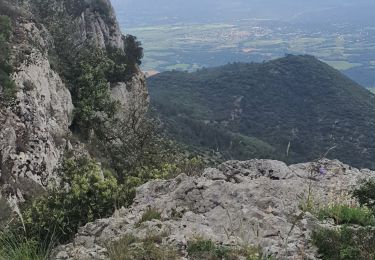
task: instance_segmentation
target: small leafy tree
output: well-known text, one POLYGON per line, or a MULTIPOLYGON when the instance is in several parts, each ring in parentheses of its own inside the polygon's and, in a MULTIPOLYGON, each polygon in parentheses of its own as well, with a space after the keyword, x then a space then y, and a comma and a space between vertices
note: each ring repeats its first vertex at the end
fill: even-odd
POLYGON ((136 194, 136 188, 150 180, 171 178, 183 172, 190 174, 199 174, 206 164, 199 158, 193 157, 189 159, 189 155, 183 153, 181 149, 163 135, 159 121, 144 114, 143 108, 135 105, 130 105, 126 115, 121 118, 115 118, 106 124, 104 124, 91 144, 94 155, 102 160, 109 168, 113 169, 120 184, 122 184, 122 201, 125 201, 126 206, 130 206, 136 194))
POLYGON ((83 49, 79 55, 78 60, 70 75, 72 79, 71 84, 71 90, 75 107, 75 115, 73 125, 84 137, 88 137, 90 131, 98 128, 105 122, 116 114, 117 108, 117 103, 111 100, 109 89, 109 85, 107 81, 107 76, 113 71, 114 62, 107 57, 105 51, 99 48, 91 47, 83 49))
POLYGON ((108 79, 111 82, 126 82, 132 78, 137 71, 137 65, 141 65, 141 60, 143 57, 143 49, 139 40, 138 42, 136 37, 131 35, 127 35, 122 37, 124 44, 124 50, 111 47, 107 48, 108 55, 111 60, 115 63, 114 69, 112 73, 108 79))
POLYGON ((135 170, 141 167, 158 167, 167 162, 172 158, 171 156, 174 152, 174 147, 172 143, 163 138, 158 132, 158 125, 157 121, 140 115, 135 112, 123 118, 113 121, 106 126, 103 131, 98 137, 99 147, 102 147, 102 153, 106 158, 110 165, 117 173, 120 181, 124 181, 126 177, 133 174, 135 170))
POLYGON ((129 65, 130 64, 136 64, 140 65, 141 64, 141 60, 143 57, 143 49, 141 46, 141 42, 137 40, 137 38, 135 36, 131 35, 125 35, 127 36, 123 36, 124 46, 125 52, 128 58, 129 65))

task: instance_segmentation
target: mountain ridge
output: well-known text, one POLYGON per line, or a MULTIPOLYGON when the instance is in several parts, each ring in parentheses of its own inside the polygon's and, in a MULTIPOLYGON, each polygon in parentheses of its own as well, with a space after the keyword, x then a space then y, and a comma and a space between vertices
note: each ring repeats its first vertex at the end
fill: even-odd
MULTIPOLYGON (((312 160, 332 147, 331 156, 360 167, 375 167, 371 160, 375 152, 371 142, 375 137, 371 130, 375 124, 375 95, 329 66, 309 55, 300 56, 288 55, 284 58, 264 63, 235 63, 216 68, 199 70, 193 73, 179 72, 165 72, 149 78, 150 93, 154 107, 165 121, 167 129, 172 129, 172 136, 183 143, 187 136, 192 136, 189 140, 198 139, 195 143, 199 147, 199 130, 192 130, 191 124, 203 124, 200 129, 206 129, 204 125, 224 131, 259 139, 273 147, 276 152, 271 153, 270 157, 293 163, 312 160), (356 159, 348 155, 346 151, 351 151, 356 154, 356 159), (290 142, 289 156, 285 153, 290 142), (184 119, 190 121, 190 123, 183 123, 184 119), (179 124, 184 126, 177 130, 179 124)), ((259 156, 264 159, 262 152, 253 152, 238 155, 235 150, 233 158, 230 152, 226 159, 246 159, 259 156)), ((218 148, 225 152, 229 149, 230 143, 218 148)))

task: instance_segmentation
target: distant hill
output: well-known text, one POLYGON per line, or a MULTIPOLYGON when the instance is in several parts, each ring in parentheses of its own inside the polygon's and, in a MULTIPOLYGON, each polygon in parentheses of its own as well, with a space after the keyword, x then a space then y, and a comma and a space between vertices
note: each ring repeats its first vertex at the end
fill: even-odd
POLYGON ((290 163, 313 160, 331 147, 335 147, 328 157, 339 159, 354 166, 375 168, 375 95, 326 64, 311 56, 297 56, 289 55, 283 58, 263 63, 237 63, 215 68, 200 70, 194 73, 180 72, 165 72, 149 78, 148 82, 153 106, 165 124, 169 134, 177 140, 188 145, 193 149, 219 152, 227 159, 272 158, 281 159, 290 163))

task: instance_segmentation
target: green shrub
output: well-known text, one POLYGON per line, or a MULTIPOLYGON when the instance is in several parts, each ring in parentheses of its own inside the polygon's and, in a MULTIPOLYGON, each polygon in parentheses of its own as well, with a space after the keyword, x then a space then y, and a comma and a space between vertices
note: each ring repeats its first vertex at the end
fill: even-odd
POLYGON ((203 172, 203 171, 206 167, 208 163, 204 162, 203 158, 199 156, 196 156, 189 158, 183 155, 178 156, 176 160, 172 169, 166 177, 169 178, 173 178, 182 173, 183 173, 189 176, 201 176, 203 172))
POLYGON ((61 242, 69 241, 79 228, 89 222, 112 215, 116 207, 121 189, 116 180, 110 172, 104 171, 103 173, 101 167, 96 162, 86 158, 67 159, 64 163, 61 171, 62 185, 55 188, 47 194, 35 200, 27 207, 23 211, 25 226, 29 237, 43 238, 50 237, 52 232, 61 242))
POLYGON ((336 205, 327 207, 320 210, 317 215, 321 219, 331 218, 336 222, 334 223, 338 225, 345 224, 355 224, 363 226, 371 226, 375 225, 375 218, 370 210, 366 208, 360 207, 351 207, 344 205, 336 205))
POLYGON ((191 257, 194 259, 223 259, 224 257, 228 257, 230 251, 227 247, 221 246, 217 246, 213 241, 200 238, 194 241, 190 241, 188 244, 188 248, 187 249, 189 257, 191 257))
POLYGON ((312 235, 312 242, 318 247, 318 251, 324 260, 366 260, 375 259, 375 234, 374 229, 369 227, 356 229, 344 226, 337 230, 327 229, 319 229, 314 231, 312 235))
POLYGON ((375 215, 375 180, 369 180, 362 182, 362 183, 359 188, 354 191, 353 195, 358 201, 361 205, 370 208, 373 212, 375 215))
POLYGON ((131 66, 129 66, 129 63, 128 58, 123 50, 111 47, 110 46, 107 50, 108 56, 114 63, 113 69, 107 76, 108 81, 112 83, 121 82, 126 82, 131 79, 133 75, 130 71, 131 66))
MULTIPOLYGON (((181 173, 185 173, 189 175, 197 175, 201 174, 205 166, 202 160, 196 157, 191 159, 183 158, 173 158, 177 154, 173 155, 171 153, 171 157, 167 160, 172 160, 172 163, 167 162, 163 163, 162 161, 155 163, 148 162, 149 166, 145 162, 145 166, 140 166, 134 169, 130 166, 128 171, 120 172, 123 185, 121 195, 123 196, 121 200, 126 204, 123 205, 129 206, 131 205, 136 195, 136 188, 145 183, 152 180, 158 180, 169 179, 175 177, 181 173)), ((164 151, 157 150, 161 153, 164 151)), ((142 158, 141 161, 146 158, 142 158)))
POLYGON ((161 245, 162 237, 158 236, 154 236, 150 235, 146 239, 142 240, 138 239, 131 235, 127 235, 119 240, 112 243, 106 248, 108 248, 109 258, 112 260, 175 260, 180 259, 177 251, 169 247, 161 245))
POLYGON ((122 183, 120 195, 122 196, 119 198, 123 203, 124 206, 130 206, 133 202, 136 195, 136 188, 151 180, 159 179, 163 179, 163 177, 168 176, 169 172, 165 172, 161 170, 154 168, 151 169, 146 166, 140 168, 136 170, 131 175, 129 171, 128 174, 129 175, 121 177, 121 183, 122 183))
POLYGON ((161 218, 161 213, 155 209, 151 208, 150 208, 144 212, 140 220, 137 224, 137 226, 140 226, 140 224, 149 221, 156 220, 160 220, 161 218))

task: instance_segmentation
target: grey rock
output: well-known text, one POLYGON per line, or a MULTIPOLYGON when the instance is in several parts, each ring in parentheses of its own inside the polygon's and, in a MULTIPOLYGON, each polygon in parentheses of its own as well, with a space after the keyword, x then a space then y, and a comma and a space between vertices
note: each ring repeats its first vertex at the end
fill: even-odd
POLYGON ((287 166, 284 163, 270 160, 252 160, 247 162, 229 161, 215 168, 205 169, 203 176, 188 176, 183 174, 172 180, 162 181, 152 181, 138 188, 134 205, 128 209, 122 209, 115 213, 113 217, 91 223, 81 228, 73 243, 59 248, 56 253, 63 252, 67 253, 71 259, 81 259, 86 255, 93 252, 104 259, 108 257, 105 251, 98 252, 98 248, 104 248, 110 242, 128 234, 143 238, 151 232, 158 234, 167 232, 167 236, 163 239, 163 243, 178 248, 181 253, 181 259, 188 259, 186 249, 188 241, 192 240, 199 235, 223 245, 233 246, 247 244, 261 246, 265 255, 271 255, 276 259, 318 259, 315 248, 309 242, 312 229, 322 224, 310 213, 301 211, 299 206, 307 199, 307 193, 310 184, 315 201, 324 204, 332 201, 331 194, 344 194, 352 189, 362 178, 375 178, 375 172, 358 170, 336 161, 322 160, 328 170, 327 175, 311 179, 310 163, 287 166), (153 208, 162 213, 162 220, 154 220, 137 225, 143 214, 148 208, 153 208), (94 246, 91 242, 86 245, 79 242, 88 236, 95 238, 94 246), (298 221, 294 220, 299 216, 303 217, 298 221), (241 181, 236 180, 237 176, 241 176, 241 181))
POLYGON ((227 178, 225 174, 219 170, 214 168, 207 168, 209 169, 205 169, 205 171, 203 173, 203 177, 204 177, 211 180, 227 180, 227 178))

